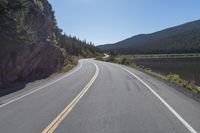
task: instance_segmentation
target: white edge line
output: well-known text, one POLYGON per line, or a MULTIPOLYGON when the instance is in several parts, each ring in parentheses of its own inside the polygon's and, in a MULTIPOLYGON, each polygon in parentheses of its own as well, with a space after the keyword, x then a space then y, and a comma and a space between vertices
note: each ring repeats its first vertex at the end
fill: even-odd
POLYGON ((47 84, 32 91, 21 96, 7 102, 1 105, 0 104, 0 108, 1 108, 9 104, 21 99, 25 97, 38 91, 43 89, 48 86, 57 82, 67 77, 68 77, 77 71, 82 67, 82 62, 80 62, 80 66, 76 69, 73 71, 72 71, 69 73, 51 82, 47 84))
POLYGON ((160 96, 157 94, 159 93, 157 93, 147 84, 140 78, 139 77, 128 70, 124 68, 123 68, 119 67, 124 70, 133 76, 137 79, 149 89, 162 103, 175 115, 186 128, 192 133, 199 133, 194 129, 193 128, 193 127, 188 124, 174 109, 160 96))

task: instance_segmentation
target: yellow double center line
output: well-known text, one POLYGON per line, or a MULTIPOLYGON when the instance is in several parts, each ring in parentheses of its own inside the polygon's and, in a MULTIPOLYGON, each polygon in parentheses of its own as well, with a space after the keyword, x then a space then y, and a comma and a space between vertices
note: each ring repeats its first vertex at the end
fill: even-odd
POLYGON ((93 63, 96 69, 96 71, 93 77, 92 78, 82 90, 70 103, 55 119, 41 132, 44 133, 53 133, 55 130, 59 125, 62 121, 70 112, 75 106, 84 95, 88 90, 94 82, 96 79, 99 73, 99 69, 97 65, 94 63, 93 63))

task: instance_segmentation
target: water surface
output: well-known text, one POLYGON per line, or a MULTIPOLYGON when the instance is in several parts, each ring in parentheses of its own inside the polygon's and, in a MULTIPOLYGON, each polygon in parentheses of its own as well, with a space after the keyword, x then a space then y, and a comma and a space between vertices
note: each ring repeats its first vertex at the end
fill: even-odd
POLYGON ((162 74, 169 74, 171 73, 180 75, 180 77, 186 80, 195 82, 198 85, 200 85, 200 57, 190 57, 186 58, 151 58, 137 59, 133 59, 133 60, 137 65, 141 65, 149 68, 154 71, 159 72, 162 74))

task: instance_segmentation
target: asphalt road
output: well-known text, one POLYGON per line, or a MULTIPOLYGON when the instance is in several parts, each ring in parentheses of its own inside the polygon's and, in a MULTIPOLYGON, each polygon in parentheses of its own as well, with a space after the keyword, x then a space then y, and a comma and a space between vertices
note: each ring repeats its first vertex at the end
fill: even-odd
POLYGON ((48 133, 52 132, 59 133, 195 133, 200 132, 200 103, 185 95, 175 89, 170 85, 165 83, 160 80, 136 70, 125 66, 109 63, 97 61, 90 59, 80 60, 79 65, 69 72, 65 74, 60 75, 32 83, 28 84, 25 88, 19 91, 0 98, 0 133, 48 133))

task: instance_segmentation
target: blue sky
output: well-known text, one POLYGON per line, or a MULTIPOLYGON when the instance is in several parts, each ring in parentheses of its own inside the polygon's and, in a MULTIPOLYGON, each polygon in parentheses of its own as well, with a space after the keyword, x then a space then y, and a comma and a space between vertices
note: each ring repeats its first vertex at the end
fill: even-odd
POLYGON ((200 19, 200 0, 48 0, 52 5, 59 27, 67 34, 74 35, 81 39, 86 39, 87 41, 91 41, 97 45, 101 44, 112 43, 119 41, 137 34, 145 33, 149 33, 153 32, 184 23, 191 21, 200 19))

